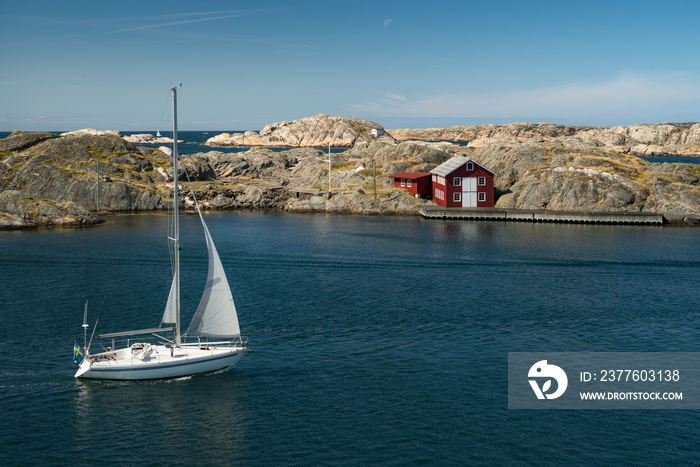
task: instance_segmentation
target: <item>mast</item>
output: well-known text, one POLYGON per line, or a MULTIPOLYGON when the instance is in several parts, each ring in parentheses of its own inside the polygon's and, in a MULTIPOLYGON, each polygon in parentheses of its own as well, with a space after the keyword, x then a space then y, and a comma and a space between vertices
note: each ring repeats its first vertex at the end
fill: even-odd
POLYGON ((84 330, 84 347, 87 351, 88 344, 87 346, 87 340, 86 335, 89 325, 87 321, 88 305, 88 300, 86 300, 84 311, 84 320, 82 326, 84 330))
POLYGON ((177 125, 177 87, 171 87, 173 103, 173 167, 174 189, 174 198, 173 207, 174 221, 173 225, 174 231, 174 257, 175 269, 174 276, 175 318, 175 347, 181 347, 180 324, 180 256, 179 252, 180 248, 179 215, 178 172, 178 148, 177 125))

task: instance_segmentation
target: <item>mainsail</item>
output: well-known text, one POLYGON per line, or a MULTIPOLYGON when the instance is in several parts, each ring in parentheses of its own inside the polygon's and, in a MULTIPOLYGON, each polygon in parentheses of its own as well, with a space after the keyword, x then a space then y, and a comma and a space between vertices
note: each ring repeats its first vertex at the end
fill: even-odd
POLYGON ((235 306, 227 278, 215 246, 205 222, 200 211, 199 215, 203 226, 208 252, 209 261, 207 279, 203 295, 193 318, 187 330, 186 335, 191 336, 222 338, 232 338, 240 336, 240 330, 235 306))

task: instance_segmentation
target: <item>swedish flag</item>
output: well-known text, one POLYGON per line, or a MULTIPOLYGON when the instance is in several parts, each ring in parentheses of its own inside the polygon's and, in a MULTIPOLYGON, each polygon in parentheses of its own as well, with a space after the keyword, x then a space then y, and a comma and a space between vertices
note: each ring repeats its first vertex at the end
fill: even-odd
POLYGON ((83 352, 80 347, 77 343, 77 342, 78 341, 74 342, 74 363, 80 364, 80 363, 83 359, 84 355, 83 352))

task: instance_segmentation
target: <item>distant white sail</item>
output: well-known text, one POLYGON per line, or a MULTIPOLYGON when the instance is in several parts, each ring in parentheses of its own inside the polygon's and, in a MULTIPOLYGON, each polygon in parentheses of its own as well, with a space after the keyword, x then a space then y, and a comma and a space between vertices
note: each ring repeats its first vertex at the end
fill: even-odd
POLYGON ((240 330, 235 306, 227 278, 215 246, 205 222, 200 211, 199 215, 204 229, 208 252, 209 262, 207 279, 204 292, 198 307, 186 333, 189 336, 194 336, 218 338, 232 338, 240 336, 240 330))

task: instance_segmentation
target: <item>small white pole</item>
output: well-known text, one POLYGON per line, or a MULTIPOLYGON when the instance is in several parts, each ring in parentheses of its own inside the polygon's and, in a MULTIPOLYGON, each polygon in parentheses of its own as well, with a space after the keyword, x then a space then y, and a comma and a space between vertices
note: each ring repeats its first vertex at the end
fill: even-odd
POLYGON ((100 205, 99 193, 100 187, 99 178, 100 180, 99 167, 99 153, 97 153, 96 155, 97 165, 96 163, 97 168, 96 170, 97 178, 96 199, 96 211, 100 212, 99 211, 100 209, 99 205, 100 205))
POLYGON ((376 202, 377 195, 376 186, 376 161, 373 157, 372 161, 373 163, 374 177, 373 175, 374 181, 374 202, 376 202))
POLYGON ((328 188, 329 198, 330 200, 331 194, 331 131, 329 128, 329 144, 328 148, 329 166, 329 186, 328 188))

